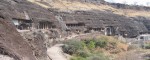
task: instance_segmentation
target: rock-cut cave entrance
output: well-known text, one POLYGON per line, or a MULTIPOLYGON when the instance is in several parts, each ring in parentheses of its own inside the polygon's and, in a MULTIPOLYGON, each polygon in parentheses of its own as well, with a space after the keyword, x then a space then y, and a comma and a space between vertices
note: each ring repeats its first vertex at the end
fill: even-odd
POLYGON ((27 30, 31 29, 33 21, 32 23, 32 20, 21 19, 13 18, 12 21, 16 27, 17 29, 22 30, 27 30))
POLYGON ((106 27, 105 28, 105 35, 109 35, 108 36, 116 34, 115 33, 115 31, 113 26, 108 26, 106 27))
POLYGON ((40 21, 38 27, 38 29, 48 29, 53 28, 52 22, 46 21, 40 21))

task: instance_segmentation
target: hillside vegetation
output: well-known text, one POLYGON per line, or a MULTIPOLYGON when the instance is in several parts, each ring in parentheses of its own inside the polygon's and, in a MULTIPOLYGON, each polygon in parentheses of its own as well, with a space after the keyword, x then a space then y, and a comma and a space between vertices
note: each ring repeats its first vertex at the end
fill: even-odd
POLYGON ((64 42, 66 44, 63 46, 63 50, 64 52, 73 56, 71 59, 72 60, 107 60, 116 58, 117 56, 118 55, 123 52, 126 51, 127 51, 128 47, 129 46, 120 41, 115 38, 111 37, 103 36, 101 36, 99 37, 89 39, 81 40, 71 40, 64 42))
POLYGON ((49 0, 41 1, 31 0, 27 0, 33 3, 35 3, 45 8, 52 8, 59 9, 61 11, 70 11, 85 10, 83 11, 92 10, 96 10, 110 12, 121 15, 124 15, 130 17, 141 16, 150 17, 150 11, 140 10, 126 9, 118 9, 106 4, 100 4, 86 3, 87 2, 84 3, 76 1, 71 2, 66 0, 49 0))

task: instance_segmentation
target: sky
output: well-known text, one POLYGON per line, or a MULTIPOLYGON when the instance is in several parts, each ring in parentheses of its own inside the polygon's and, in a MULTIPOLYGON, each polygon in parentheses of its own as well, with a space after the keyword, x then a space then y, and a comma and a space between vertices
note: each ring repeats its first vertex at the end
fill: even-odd
POLYGON ((108 2, 120 3, 133 4, 142 5, 146 6, 150 6, 150 0, 104 0, 108 2))

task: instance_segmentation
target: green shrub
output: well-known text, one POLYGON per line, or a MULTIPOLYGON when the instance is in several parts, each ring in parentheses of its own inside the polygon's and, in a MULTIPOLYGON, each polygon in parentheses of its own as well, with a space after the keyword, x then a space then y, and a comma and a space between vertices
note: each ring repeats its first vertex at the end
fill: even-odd
POLYGON ((83 40, 86 45, 90 43, 90 42, 94 40, 90 39, 88 40, 83 40))
POLYGON ((92 57, 88 57, 87 60, 103 60, 98 56, 90 56, 92 57))
POLYGON ((80 57, 74 57, 69 60, 86 60, 86 58, 80 57))
POLYGON ((101 53, 98 53, 90 55, 88 57, 76 56, 71 58, 71 60, 109 60, 109 58, 105 56, 103 56, 105 55, 101 53))
POLYGON ((70 55, 74 54, 79 50, 83 50, 84 48, 84 43, 80 41, 74 40, 70 40, 64 43, 66 44, 63 46, 62 47, 64 52, 70 54, 70 55))
POLYGON ((87 60, 108 60, 108 58, 106 58, 98 56, 90 56, 92 57, 88 57, 87 60))
POLYGON ((94 54, 89 57, 87 57, 87 60, 109 60, 108 57, 104 56, 105 55, 101 53, 98 53, 94 54))
MULTIPOLYGON (((72 60, 110 60, 105 56, 103 56, 105 55, 101 53, 103 52, 93 52, 96 47, 100 47, 103 48, 107 46, 108 45, 108 41, 104 39, 98 39, 100 40, 94 39, 91 39, 82 41, 76 40, 70 40, 64 43, 65 45, 62 47, 64 52, 66 53, 74 56, 74 57, 70 59, 72 60)), ((117 44, 115 43, 111 42, 113 43, 109 43, 114 46, 115 45, 117 44)))
POLYGON ((87 43, 87 47, 90 49, 94 49, 95 47, 95 42, 93 41, 89 41, 91 42, 87 43))
POLYGON ((95 46, 97 47, 101 47, 102 48, 106 47, 108 42, 106 41, 108 40, 95 40, 95 44, 96 42, 95 46))
POLYGON ((145 44, 145 49, 150 49, 150 44, 145 44))
POLYGON ((79 50, 81 51, 78 51, 77 55, 81 57, 84 57, 85 58, 89 56, 91 54, 88 52, 83 50, 79 50))

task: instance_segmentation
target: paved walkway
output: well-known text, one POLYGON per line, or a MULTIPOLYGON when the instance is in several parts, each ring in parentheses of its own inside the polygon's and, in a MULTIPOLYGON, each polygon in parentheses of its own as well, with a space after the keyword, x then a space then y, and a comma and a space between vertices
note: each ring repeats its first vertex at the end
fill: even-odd
POLYGON ((48 56, 53 60, 67 60, 67 57, 64 55, 62 50, 60 46, 64 45, 62 44, 58 44, 52 47, 47 50, 48 56))

